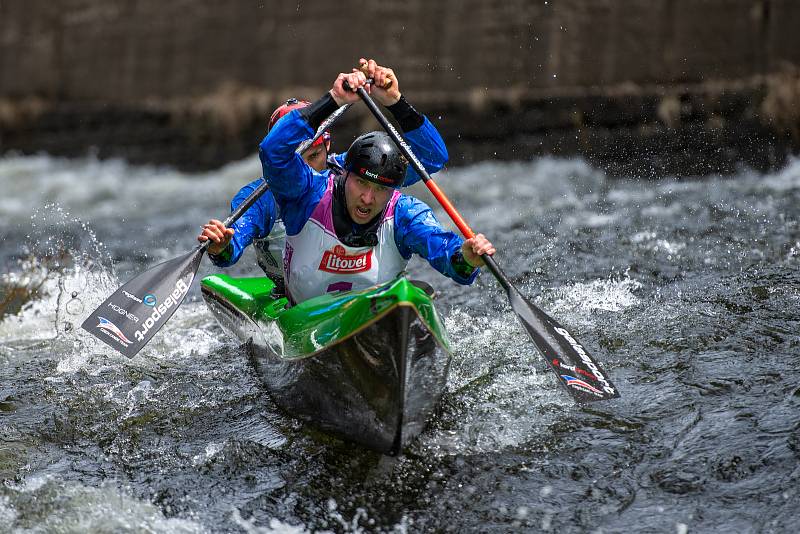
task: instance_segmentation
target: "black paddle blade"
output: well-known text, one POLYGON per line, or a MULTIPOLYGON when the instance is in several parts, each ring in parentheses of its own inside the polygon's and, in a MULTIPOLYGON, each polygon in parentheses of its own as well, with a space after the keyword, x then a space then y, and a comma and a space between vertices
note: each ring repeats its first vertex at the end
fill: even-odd
POLYGON ((600 365, 572 335, 558 323, 529 301, 512 286, 508 291, 511 306, 528 332, 538 350, 558 377, 561 382, 577 402, 583 403, 618 398, 620 395, 616 387, 610 381, 600 365))
POLYGON ((185 298, 197 271, 205 249, 199 249, 157 265, 132 279, 121 287, 98 307, 82 324, 82 328, 124 355, 130 357, 135 356, 167 321, 185 298))

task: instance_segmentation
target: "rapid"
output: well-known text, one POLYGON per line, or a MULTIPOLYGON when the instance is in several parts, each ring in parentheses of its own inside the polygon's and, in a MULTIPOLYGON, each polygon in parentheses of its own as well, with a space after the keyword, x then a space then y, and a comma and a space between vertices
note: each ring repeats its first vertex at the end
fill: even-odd
MULTIPOLYGON (((498 248, 496 259, 520 290, 566 327, 602 364, 623 397, 610 402, 576 405, 548 369, 509 308, 506 297, 488 272, 471 287, 459 287, 415 258, 410 274, 434 285, 455 353, 445 396, 424 433, 398 458, 385 457, 307 429, 272 404, 243 350, 214 322, 194 283, 184 304, 136 358, 125 358, 78 328, 89 313, 130 277, 192 248, 203 222, 228 215, 228 201, 240 187, 261 174, 255 157, 200 175, 97 158, 62 159, 41 155, 0 158, 0 532, 302 533, 307 532, 786 532, 795 531, 800 499, 800 160, 768 175, 742 169, 734 176, 642 181, 608 176, 579 159, 544 159, 512 163, 489 162, 446 170, 434 177, 473 228, 487 235, 498 248)), ((228 273, 260 275, 251 251, 228 273)), ((432 205, 443 223, 449 221, 420 184, 410 191, 432 205)), ((197 277, 219 271, 205 259, 197 277)))

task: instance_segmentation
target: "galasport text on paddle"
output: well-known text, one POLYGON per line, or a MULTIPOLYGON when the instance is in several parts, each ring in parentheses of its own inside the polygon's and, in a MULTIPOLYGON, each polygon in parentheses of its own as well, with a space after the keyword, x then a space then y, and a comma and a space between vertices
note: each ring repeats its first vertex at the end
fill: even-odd
MULTIPOLYGON (((500 268, 492 256, 483 255, 485 264, 506 292, 512 309, 517 315, 533 342, 561 383, 578 403, 612 399, 620 396, 618 390, 611 382, 602 367, 566 329, 523 296, 512 283, 500 268)), ((359 87, 356 92, 382 126, 387 132, 431 192, 467 239, 472 238, 475 234, 444 193, 432 179, 405 141, 383 114, 363 87, 359 87)), ((344 85, 345 90, 353 90, 345 80, 344 85)))
MULTIPOLYGON (((203 255, 211 244, 211 240, 207 240, 188 253, 155 266, 132 279, 121 287, 88 316, 81 326, 85 330, 129 358, 135 356, 167 321, 181 304, 197 272, 203 255)), ((267 181, 263 181, 222 223, 228 228, 243 215, 268 189, 267 181)), ((300 144, 296 152, 301 153, 323 134, 352 104, 347 104, 334 111, 318 128, 313 138, 300 144)))

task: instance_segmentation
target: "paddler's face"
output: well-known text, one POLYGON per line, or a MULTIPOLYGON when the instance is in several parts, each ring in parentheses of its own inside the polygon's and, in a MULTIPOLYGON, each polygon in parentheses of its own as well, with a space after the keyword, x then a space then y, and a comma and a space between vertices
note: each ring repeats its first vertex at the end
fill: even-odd
POLYGON ((302 153, 303 160, 311 167, 318 172, 322 172, 327 166, 327 151, 324 143, 321 143, 315 146, 311 146, 302 153))
POLYGON ((348 213, 353 221, 358 224, 365 224, 371 220, 383 210, 391 198, 393 192, 392 188, 382 186, 364 179, 353 173, 348 173, 345 183, 345 197, 348 213))

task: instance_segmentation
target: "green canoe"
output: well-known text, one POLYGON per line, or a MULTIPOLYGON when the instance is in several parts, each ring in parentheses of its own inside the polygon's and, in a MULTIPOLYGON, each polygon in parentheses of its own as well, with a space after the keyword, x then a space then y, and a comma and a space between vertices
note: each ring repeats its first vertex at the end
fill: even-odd
POLYGON ((269 278, 233 278, 226 275, 213 275, 201 280, 202 296, 220 324, 247 345, 257 370, 277 404, 290 415, 312 424, 324 431, 387 454, 396 454, 421 432, 427 418, 440 399, 446 382, 451 357, 448 339, 442 322, 427 291, 403 277, 369 289, 326 294, 287 308, 286 298, 276 298, 272 292, 274 285, 269 278))

